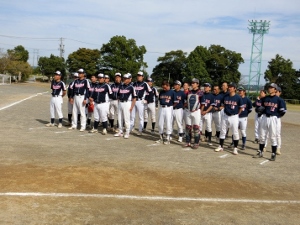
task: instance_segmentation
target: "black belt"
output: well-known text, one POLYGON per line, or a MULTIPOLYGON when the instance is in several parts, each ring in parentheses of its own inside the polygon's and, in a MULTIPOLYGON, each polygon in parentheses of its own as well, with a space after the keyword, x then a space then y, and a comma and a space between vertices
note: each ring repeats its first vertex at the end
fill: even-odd
POLYGON ((173 110, 181 109, 183 108, 173 108, 173 110))
POLYGON ((99 102, 95 101, 95 103, 99 104, 106 103, 108 102, 99 102))
POLYGON ((266 117, 269 117, 267 118, 272 117, 277 115, 266 114, 266 117))
POLYGON ((238 114, 230 114, 225 111, 224 111, 227 116, 233 116, 238 114))
POLYGON ((169 105, 161 105, 162 108, 167 107, 172 107, 169 105))
POLYGON ((83 96, 83 94, 75 93, 76 96, 83 96))
POLYGON ((61 95, 52 95, 52 97, 59 97, 61 95))
POLYGON ((129 100, 120 100, 120 102, 127 102, 131 100, 129 100))
POLYGON ((143 98, 137 98, 137 101, 143 100, 143 98))

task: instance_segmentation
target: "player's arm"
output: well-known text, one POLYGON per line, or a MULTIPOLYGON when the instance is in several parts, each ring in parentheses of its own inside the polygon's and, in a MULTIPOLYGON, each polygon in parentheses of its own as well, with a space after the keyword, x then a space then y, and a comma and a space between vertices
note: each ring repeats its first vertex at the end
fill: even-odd
POLYGON ((137 97, 137 95, 134 87, 132 87, 132 100, 130 109, 130 113, 132 111, 135 105, 137 97))

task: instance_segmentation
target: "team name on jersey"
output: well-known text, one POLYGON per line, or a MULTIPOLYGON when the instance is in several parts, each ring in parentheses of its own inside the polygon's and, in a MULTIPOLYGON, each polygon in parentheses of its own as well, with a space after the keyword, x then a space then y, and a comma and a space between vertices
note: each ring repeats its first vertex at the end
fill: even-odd
POLYGON ((122 94, 125 94, 130 93, 130 90, 123 89, 125 90, 121 89, 120 90, 119 92, 122 94))
POLYGON ((84 87, 86 85, 82 83, 79 84, 75 83, 75 87, 78 88, 84 87))
POLYGON ((119 90, 119 88, 115 87, 113 87, 112 90, 112 92, 118 92, 119 90))
POLYGON ((144 87, 142 86, 137 86, 136 85, 135 90, 139 91, 144 89, 144 87))
POLYGON ((220 104, 222 102, 219 100, 215 100, 216 105, 217 104, 220 104))
POLYGON ((161 99, 171 100, 171 96, 163 95, 161 95, 160 98, 161 99))
POLYGON ((180 96, 176 96, 177 100, 181 100, 183 98, 180 96))
POLYGON ((58 90, 56 89, 61 89, 61 85, 54 85, 53 83, 52 88, 53 89, 58 90))
POLYGON ((95 88, 95 90, 93 91, 98 92, 104 92, 105 90, 105 88, 95 88))
POLYGON ((272 107, 273 108, 277 108, 278 106, 278 104, 277 103, 269 102, 264 102, 264 106, 272 107))
POLYGON ((223 102, 227 105, 231 105, 236 106, 237 104, 237 102, 235 101, 225 101, 223 102))

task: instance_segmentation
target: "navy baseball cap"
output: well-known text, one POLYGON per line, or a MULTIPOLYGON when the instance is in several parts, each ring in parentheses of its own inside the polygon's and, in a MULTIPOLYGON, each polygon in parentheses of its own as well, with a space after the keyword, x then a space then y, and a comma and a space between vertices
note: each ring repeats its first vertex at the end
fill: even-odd
POLYGON ((237 87, 235 83, 234 82, 230 82, 228 85, 228 87, 232 87, 236 88, 237 87))
POLYGON ((176 80, 174 83, 174 85, 180 85, 181 86, 182 85, 180 81, 176 80))
POLYGON ((282 89, 278 86, 277 90, 278 92, 282 92, 282 89))
POLYGON ((239 89, 238 90, 246 91, 245 90, 245 88, 241 86, 237 88, 239 89))

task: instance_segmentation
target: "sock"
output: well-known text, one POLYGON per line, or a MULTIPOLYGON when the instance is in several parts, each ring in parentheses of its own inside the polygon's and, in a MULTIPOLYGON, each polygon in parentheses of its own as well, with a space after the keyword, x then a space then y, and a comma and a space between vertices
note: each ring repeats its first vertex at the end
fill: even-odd
POLYGON ((78 123, 80 121, 81 115, 82 114, 78 114, 78 123))
POLYGON ((264 146, 265 148, 265 144, 259 144, 259 149, 262 153, 263 151, 264 146))
POLYGON ((242 142, 244 146, 246 142, 246 137, 242 137, 242 142))
POLYGON ((220 131, 217 131, 216 134, 216 135, 219 139, 220 133, 220 131))
POLYGON ((114 126, 114 119, 109 119, 109 122, 112 129, 114 126))
POLYGON ((223 148, 224 142, 225 139, 221 139, 221 137, 219 143, 222 148, 223 148))
POLYGON ((107 123, 108 125, 107 121, 103 122, 102 123, 103 129, 107 129, 107 123))
POLYGON ((90 125, 91 121, 91 119, 89 117, 87 120, 87 125, 90 125))
POLYGON ((71 124, 72 117, 72 114, 68 114, 68 120, 71 124))
POLYGON ((208 132, 208 141, 211 142, 212 134, 212 132, 208 132))
POLYGON ((160 139, 163 140, 163 134, 160 134, 160 139))
POLYGON ((208 132, 209 131, 205 130, 205 138, 209 137, 208 136, 208 132))
POLYGON ((59 118, 59 122, 61 125, 62 121, 63 118, 59 118))
POLYGON ((233 140, 234 146, 236 148, 237 148, 239 140, 233 140))
POLYGON ((277 146, 272 146, 272 154, 276 154, 277 148, 277 146))
POLYGON ((51 123, 54 124, 54 120, 56 119, 52 118, 51 119, 51 123))
POLYGON ((145 130, 147 126, 147 122, 144 122, 144 128, 145 130))
POLYGON ((155 128, 155 124, 157 123, 153 122, 152 123, 152 130, 156 129, 155 128))
POLYGON ((98 129, 99 121, 94 121, 94 129, 97 130, 98 129))

